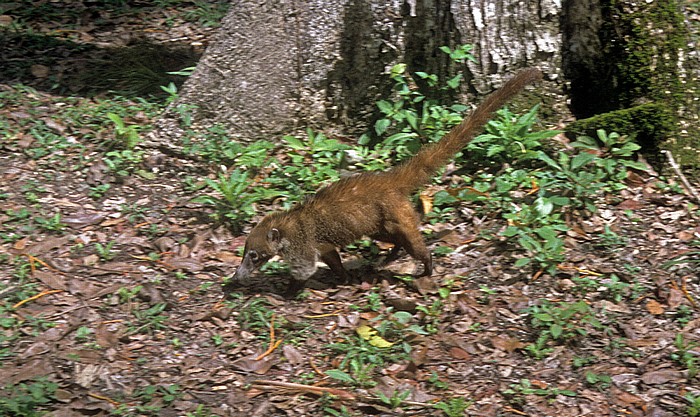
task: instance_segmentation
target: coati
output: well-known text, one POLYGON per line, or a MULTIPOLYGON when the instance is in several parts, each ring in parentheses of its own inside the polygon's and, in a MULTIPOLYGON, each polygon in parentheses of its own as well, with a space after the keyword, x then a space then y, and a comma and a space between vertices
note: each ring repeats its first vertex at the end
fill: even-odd
POLYGON ((229 284, 233 285, 246 279, 253 271, 276 255, 280 255, 289 265, 293 279, 291 287, 303 287, 304 282, 316 272, 318 259, 326 263, 335 274, 347 282, 348 275, 342 264, 337 248, 347 245, 365 236, 395 245, 387 258, 392 260, 402 248, 423 264, 422 276, 430 276, 433 269, 431 256, 418 228, 420 219, 409 198, 412 193, 425 184, 477 134, 496 111, 526 86, 542 78, 542 74, 538 69, 530 68, 521 71, 488 97, 472 113, 438 142, 423 146, 418 153, 406 162, 383 172, 367 172, 345 178, 321 189, 314 195, 287 211, 271 213, 262 219, 252 230, 246 241, 243 259, 229 284))

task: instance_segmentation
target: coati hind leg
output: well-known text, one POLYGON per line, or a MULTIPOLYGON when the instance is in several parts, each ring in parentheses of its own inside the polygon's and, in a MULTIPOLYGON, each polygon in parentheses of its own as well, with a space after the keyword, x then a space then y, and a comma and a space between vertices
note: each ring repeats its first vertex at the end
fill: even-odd
POLYGON ((420 276, 430 276, 432 273, 432 257, 428 249, 418 228, 419 221, 419 217, 411 205, 407 200, 405 203, 394 207, 390 217, 386 219, 383 236, 377 236, 378 239, 390 242, 396 244, 388 256, 387 260, 394 260, 397 256, 401 248, 405 249, 413 258, 423 263, 424 269, 420 276))

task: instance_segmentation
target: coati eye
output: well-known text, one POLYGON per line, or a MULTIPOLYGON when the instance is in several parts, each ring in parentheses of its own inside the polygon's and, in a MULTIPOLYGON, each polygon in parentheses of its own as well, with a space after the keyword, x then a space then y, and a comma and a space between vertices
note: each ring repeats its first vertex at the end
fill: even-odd
POLYGON ((259 260, 259 256, 257 252, 255 251, 251 251, 249 254, 250 259, 254 262, 257 262, 259 260))

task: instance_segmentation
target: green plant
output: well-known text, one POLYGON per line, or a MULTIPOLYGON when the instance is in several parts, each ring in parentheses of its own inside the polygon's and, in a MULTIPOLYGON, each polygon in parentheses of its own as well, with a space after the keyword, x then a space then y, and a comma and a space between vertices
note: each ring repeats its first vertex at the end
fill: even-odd
POLYGON ((140 293, 143 288, 143 285, 138 285, 130 289, 126 287, 122 287, 117 290, 117 294, 121 303, 129 303, 133 301, 136 296, 140 293))
POLYGON ((577 396, 577 393, 573 391, 564 389, 560 389, 556 387, 551 387, 541 388, 535 387, 529 379, 521 379, 517 384, 511 384, 509 388, 502 392, 506 395, 514 395, 518 394, 527 395, 536 395, 548 397, 555 397, 559 395, 572 397, 577 396))
POLYGON ((502 234, 506 237, 515 237, 520 246, 526 251, 526 255, 516 261, 515 266, 520 267, 528 265, 533 261, 550 274, 555 274, 556 266, 564 260, 564 239, 559 235, 569 229, 557 208, 565 206, 569 203, 569 198, 558 196, 540 196, 530 205, 522 204, 519 210, 503 214, 504 218, 508 220, 509 224, 502 234))
POLYGON ((138 323, 129 325, 129 333, 138 333, 145 331, 150 334, 156 331, 166 328, 165 322, 168 320, 168 316, 161 314, 165 309, 167 304, 163 303, 158 303, 144 310, 134 310, 133 313, 138 322, 138 323))
POLYGON ((572 303, 560 302, 556 304, 546 301, 539 305, 533 306, 525 310, 530 318, 530 322, 533 328, 540 331, 536 341, 526 346, 525 350, 537 359, 541 359, 549 355, 553 349, 548 347, 550 342, 566 343, 587 335, 590 327, 598 329, 602 328, 602 324, 595 316, 589 305, 584 300, 572 303))
POLYGON ((59 232, 64 230, 66 226, 65 224, 61 222, 61 213, 57 213, 49 218, 35 217, 34 220, 39 226, 41 228, 46 231, 55 231, 59 232))
MULTIPOLYGON (((458 90, 463 76, 459 74, 441 84, 436 75, 423 72, 416 72, 414 77, 407 73, 407 65, 401 63, 391 67, 390 76, 394 83, 395 96, 392 101, 380 100, 376 104, 383 116, 374 123, 374 132, 362 135, 358 143, 365 145, 371 142, 373 136, 384 137, 378 148, 392 151, 398 161, 405 159, 416 152, 422 143, 422 139, 433 142, 444 136, 450 128, 461 122, 466 106, 459 104, 442 104, 439 99, 428 98, 418 85, 424 85, 428 88, 442 92, 445 97, 449 92, 458 90)), ((470 45, 463 45, 453 50, 447 47, 440 47, 441 51, 448 54, 454 62, 462 62, 467 59, 473 59, 470 45)))
POLYGON ((96 200, 102 198, 105 194, 111 187, 111 185, 109 184, 100 184, 89 188, 91 189, 88 193, 88 196, 96 200))
POLYGON ((449 384, 440 379, 439 375, 434 371, 432 371, 430 376, 428 380, 435 388, 441 390, 445 390, 449 389, 449 384))
POLYGON ((448 417, 462 417, 465 415, 465 411, 473 404, 473 401, 467 400, 461 397, 450 398, 450 399, 446 401, 440 401, 434 404, 433 406, 435 409, 440 410, 448 417))
POLYGON ((610 376, 606 375, 597 374, 591 371, 587 371, 585 374, 586 381, 589 385, 597 387, 601 391, 606 389, 611 386, 612 382, 612 378, 610 376))
POLYGON ((184 11, 183 16, 187 21, 194 22, 205 27, 218 27, 222 19, 226 14, 229 7, 230 3, 226 1, 217 1, 193 0, 194 8, 190 8, 184 11))
POLYGON ((326 375, 341 382, 352 385, 366 388, 375 386, 377 382, 374 373, 376 367, 382 368, 386 362, 399 360, 407 358, 405 352, 400 351, 401 346, 397 344, 387 347, 378 347, 373 345, 368 341, 360 337, 346 337, 344 341, 341 341, 327 345, 330 349, 338 354, 344 355, 337 369, 332 369, 325 371, 326 375))
POLYGON ((671 358, 680 365, 684 366, 687 370, 687 374, 688 380, 691 380, 698 375, 700 359, 694 351, 700 344, 691 341, 686 342, 682 332, 676 335, 674 341, 674 345, 677 351, 671 354, 671 358))
POLYGON ((533 127, 537 121, 537 113, 540 106, 534 106, 525 115, 517 116, 505 108, 498 111, 495 119, 488 122, 485 129, 487 133, 477 137, 466 147, 475 160, 479 159, 500 164, 514 161, 521 163, 539 158, 539 152, 545 147, 545 140, 557 135, 560 131, 552 130, 533 131, 533 127))
POLYGON ((3 387, 0 391, 0 415, 23 417, 31 417, 45 415, 42 411, 42 407, 56 400, 55 395, 58 385, 50 381, 46 378, 38 378, 30 383, 22 383, 15 385, 8 385, 3 387))
POLYGON ((603 129, 596 130, 597 138, 593 138, 588 136, 579 136, 576 141, 570 144, 575 148, 585 150, 578 157, 590 160, 597 167, 603 169, 606 174, 606 181, 613 191, 621 189, 625 187, 624 182, 627 176, 627 170, 630 168, 642 171, 647 171, 647 166, 643 163, 626 159, 632 157, 641 147, 626 136, 622 136, 615 132, 606 133, 603 129))
POLYGON ((207 185, 221 197, 206 195, 195 197, 192 201, 200 203, 214 207, 215 211, 212 215, 216 220, 220 221, 227 220, 235 227, 240 227, 241 223, 251 217, 254 213, 253 204, 259 200, 276 196, 279 193, 275 190, 264 189, 259 187, 249 190, 250 186, 250 182, 246 173, 238 169, 234 169, 227 175, 220 173, 217 180, 213 180, 208 178, 205 180, 207 185))
POLYGON ((113 148, 120 149, 132 149, 140 143, 141 139, 139 134, 137 125, 127 125, 119 114, 111 113, 107 113, 107 117, 114 125, 114 130, 115 142, 113 148))
POLYGON ((101 260, 105 261, 109 261, 113 259, 117 254, 112 251, 115 241, 111 241, 103 245, 103 244, 99 243, 95 243, 95 249, 97 253, 101 260))
POLYGON ((135 172, 143 160, 144 151, 139 151, 131 149, 126 149, 122 150, 116 150, 107 152, 103 160, 108 169, 119 177, 126 177, 135 172))
POLYGON ((700 396, 689 392, 682 397, 687 401, 688 405, 686 408, 686 411, 689 417, 696 417, 700 416, 700 396))
POLYGON ((290 163, 278 165, 267 180, 279 190, 279 194, 285 197, 284 206, 289 207, 293 203, 299 201, 305 196, 316 191, 321 184, 326 184, 340 179, 338 168, 345 159, 345 152, 350 147, 334 139, 328 138, 321 133, 317 133, 307 128, 307 137, 303 140, 290 135, 283 138, 290 149, 287 155, 290 163))
POLYGON ((683 327, 689 323, 693 319, 695 312, 690 306, 686 305, 680 305, 675 312, 674 319, 683 327))
POLYGON ((401 392, 397 390, 392 393, 391 397, 388 397, 387 395, 380 391, 377 392, 377 396, 382 403, 388 406, 389 409, 395 409, 401 406, 401 405, 412 392, 408 390, 401 392))

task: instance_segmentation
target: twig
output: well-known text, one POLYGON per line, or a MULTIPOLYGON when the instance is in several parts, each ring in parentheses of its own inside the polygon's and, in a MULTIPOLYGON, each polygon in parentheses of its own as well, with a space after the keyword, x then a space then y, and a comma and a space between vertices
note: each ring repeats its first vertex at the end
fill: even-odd
POLYGON ((698 203, 700 203, 700 195, 695 190, 685 176, 681 171, 673 156, 671 152, 667 150, 662 150, 661 152, 666 154, 669 164, 679 178, 683 186, 688 193, 693 196, 698 203))
POLYGON ((26 299, 22 300, 14 305, 13 304, 13 309, 16 309, 28 302, 35 300, 44 296, 49 295, 56 293, 63 292, 63 290, 46 290, 48 291, 43 291, 33 296, 26 299))
POLYGON ((119 402, 108 397, 101 395, 89 392, 88 395, 89 396, 93 398, 105 401, 115 406, 119 406, 120 404, 119 402))
POLYGON ((271 390, 275 388, 281 388, 287 390, 311 393, 317 395, 322 395, 326 393, 333 395, 341 399, 353 401, 355 400, 355 396, 351 393, 347 391, 339 389, 327 387, 320 387, 286 382, 267 380, 252 381, 252 386, 258 389, 265 390, 271 390))
POLYGON ((256 358, 256 360, 260 360, 264 358, 270 354, 282 343, 282 339, 275 341, 274 314, 273 314, 270 321, 270 341, 269 348, 263 353, 256 358))

